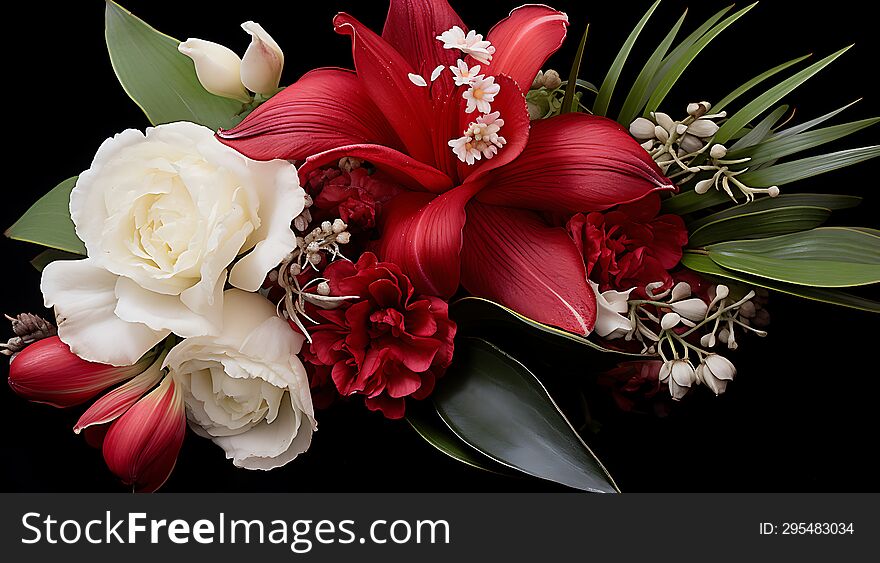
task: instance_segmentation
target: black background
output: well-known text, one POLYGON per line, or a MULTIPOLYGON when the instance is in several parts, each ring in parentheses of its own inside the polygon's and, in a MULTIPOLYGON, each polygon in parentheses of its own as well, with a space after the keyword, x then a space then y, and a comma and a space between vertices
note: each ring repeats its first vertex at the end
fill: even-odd
MULTIPOLYGON (((664 419, 634 414, 606 414, 600 432, 586 437, 625 491, 876 491, 879 371, 876 366, 876 316, 775 295, 769 307, 773 320, 768 339, 745 339, 735 360, 740 374, 722 398, 696 392, 664 419)), ((103 1, 92 0, 49 4, 12 3, 6 42, 3 201, 0 225, 9 226, 35 200, 60 181, 86 168, 102 140, 127 127, 145 128, 147 121, 116 83, 103 42, 103 1)), ((388 421, 352 402, 319 414, 320 429, 309 452, 284 468, 267 473, 235 469, 218 446, 189 435, 165 491, 527 491, 560 489, 534 480, 497 476, 459 465, 422 442, 405 423, 388 421)), ((794 1, 765 1, 723 34, 704 52, 663 106, 676 116, 688 101, 716 100, 756 73, 809 51, 819 58, 853 42, 857 45, 838 62, 788 97, 803 122, 860 97, 866 98, 843 116, 849 120, 874 117, 880 98, 873 83, 877 70, 876 23, 879 14, 875 3, 839 2, 815 5, 794 1)), ((249 40, 238 24, 250 18, 263 24, 285 50, 286 66, 282 83, 290 83, 308 69, 320 66, 351 66, 348 38, 335 35, 330 22, 334 13, 345 10, 380 31, 387 3, 345 0, 228 3, 203 0, 169 2, 130 0, 124 5, 162 31, 178 38, 197 37, 220 42, 242 54, 249 40)), ((4 384, 0 390, 3 427, 0 470, 6 491, 123 491, 105 467, 99 453, 70 431, 81 409, 63 411, 19 400, 4 384)), ((589 2, 557 0, 553 6, 568 13, 573 24, 566 45, 547 65, 565 72, 586 21, 592 24, 582 77, 597 83, 633 25, 649 5, 648 1, 589 2)), ((838 214, 834 222, 878 227, 875 161, 790 186, 799 191, 824 191, 868 196, 862 209, 838 214)), ((3 312, 37 311, 41 308, 38 273, 27 263, 39 249, 3 239, 3 312)), ((519 1, 451 1, 470 27, 484 33, 519 1)), ((665 0, 635 50, 636 61, 643 61, 689 2, 665 0)), ((725 4, 714 1, 691 1, 687 33, 725 4)), ((838 143, 833 149, 876 143, 877 127, 838 143)), ((561 365, 559 377, 588 377, 590 365, 561 365)))

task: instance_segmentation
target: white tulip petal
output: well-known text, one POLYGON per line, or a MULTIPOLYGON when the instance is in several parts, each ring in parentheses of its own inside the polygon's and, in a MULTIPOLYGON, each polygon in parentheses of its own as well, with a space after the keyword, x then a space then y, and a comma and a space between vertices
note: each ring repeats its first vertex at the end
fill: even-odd
POLYGON ((260 25, 249 20, 241 26, 252 38, 241 62, 240 75, 241 82, 252 92, 268 95, 273 94, 279 85, 284 62, 284 55, 279 45, 260 25))
POLYGON ((120 366, 135 364, 149 350, 161 341, 170 333, 166 330, 154 330, 144 324, 127 322, 119 318, 115 313, 117 302, 115 291, 118 277, 102 268, 96 266, 91 259, 53 262, 44 269, 41 284, 46 307, 55 307, 59 336, 71 349, 74 353, 86 360, 120 366))
POLYGON ((191 38, 179 45, 177 50, 193 60, 198 80, 207 91, 218 96, 235 99, 246 102, 251 100, 242 82, 241 75, 242 61, 233 51, 222 45, 208 41, 191 38))

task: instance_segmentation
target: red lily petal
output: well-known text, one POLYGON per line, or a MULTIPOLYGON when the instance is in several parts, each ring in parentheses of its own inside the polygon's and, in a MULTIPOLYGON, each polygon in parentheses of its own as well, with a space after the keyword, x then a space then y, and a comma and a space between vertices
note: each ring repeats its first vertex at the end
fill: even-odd
MULTIPOLYGON (((530 126, 529 115, 525 97, 511 78, 504 76, 495 76, 495 82, 502 87, 492 105, 492 110, 500 112, 504 124, 499 133, 507 142, 492 159, 482 160, 471 166, 458 161, 459 177, 466 178, 470 182, 483 178, 491 171, 499 168, 515 160, 527 146, 530 134, 529 130, 530 126)), ((464 114, 464 107, 459 107, 458 111, 461 116, 461 130, 448 138, 459 138, 471 121, 476 120, 477 114, 464 114)), ((449 154, 453 154, 447 144, 446 149, 449 154)))
POLYGON ((433 147, 430 132, 431 101, 428 88, 417 86, 410 81, 408 74, 418 73, 418 69, 409 64, 395 48, 347 13, 340 13, 332 20, 337 33, 350 35, 352 39, 352 49, 357 73, 372 100, 382 112, 403 143, 410 155, 420 161, 429 163, 433 161, 433 147))
POLYGON ((110 470, 126 484, 132 486, 136 492, 153 492, 164 484, 174 467, 185 433, 185 418, 183 398, 171 377, 167 376, 156 389, 140 400, 112 424, 104 440, 103 447, 104 458, 110 470))
POLYGON ((95 425, 105 424, 114 420, 123 414, 133 405, 148 391, 154 387, 162 379, 161 359, 157 359, 147 370, 104 395, 89 407, 81 416, 74 427, 74 432, 78 434, 83 430, 95 425))
POLYGON ((638 200, 656 190, 675 190, 673 183, 665 177, 644 149, 618 123, 605 118, 576 113, 570 113, 558 117, 533 122, 527 146, 518 159, 508 165, 493 172, 486 188, 479 193, 478 200, 483 203, 516 207, 534 210, 567 213, 604 210, 613 206, 638 200))
POLYGON ((253 111, 244 121, 232 129, 218 132, 219 140, 255 160, 285 159, 302 160, 314 154, 345 145, 374 144, 400 148, 401 142, 380 110, 371 100, 364 85, 353 71, 331 68, 323 68, 311 71, 253 111))
MULTIPOLYGON (((459 16, 450 6, 446 0, 391 0, 389 9, 381 37, 398 51, 420 75, 427 78, 437 66, 442 65, 446 67, 454 65, 460 54, 457 50, 444 49, 443 43, 435 38, 455 25, 467 32, 466 27, 459 16)), ((447 91, 452 89, 453 81, 444 80, 437 85, 447 91)))
POLYGON ((477 183, 467 183, 434 198, 430 195, 410 192, 397 195, 384 209, 380 226, 382 237, 378 243, 379 259, 396 263, 409 278, 418 292, 448 298, 458 289, 460 264, 459 255, 462 245, 462 229, 466 220, 465 206, 479 189, 477 183))
POLYGON ((17 355, 10 364, 8 384, 17 394, 29 400, 63 408, 80 404, 90 399, 106 388, 133 377, 145 369, 151 358, 146 358, 131 366, 117 367, 87 361, 80 358, 72 352, 69 347, 56 336, 36 341, 28 346, 17 355))
POLYGON ((414 190, 420 191, 425 190, 435 193, 441 193, 453 187, 452 181, 448 176, 440 171, 398 151, 382 146, 369 144, 344 146, 316 154, 308 158, 299 170, 300 178, 303 183, 311 172, 323 166, 336 163, 343 157, 348 156, 360 158, 368 161, 377 168, 385 173, 392 179, 414 190))
POLYGON ((506 74, 515 80, 524 92, 528 90, 538 72, 547 60, 561 45, 565 38, 569 19, 566 14, 542 5, 525 5, 513 10, 508 17, 496 24, 488 33, 487 38, 496 49, 490 66, 492 74, 506 74))
POLYGON ((596 306, 594 293, 587 283, 583 259, 571 239, 563 229, 549 227, 534 212, 486 205, 472 201, 468 208, 468 220, 464 230, 464 244, 461 256, 461 280, 464 287, 474 295, 496 301, 534 320, 582 335, 588 334, 595 324, 596 306))

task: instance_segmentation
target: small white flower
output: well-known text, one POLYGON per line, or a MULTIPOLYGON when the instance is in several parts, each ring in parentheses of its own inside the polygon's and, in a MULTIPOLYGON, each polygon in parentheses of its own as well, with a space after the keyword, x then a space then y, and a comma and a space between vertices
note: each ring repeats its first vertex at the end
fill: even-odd
POLYGON ((697 298, 692 298, 670 304, 671 309, 683 317, 693 321, 702 321, 705 317, 709 306, 701 299, 697 298))
POLYGON ((420 75, 412 73, 408 73, 408 77, 411 82, 415 85, 419 87, 427 87, 427 81, 420 75))
POLYGON ((477 65, 470 67, 460 58, 455 65, 449 67, 454 76, 455 86, 471 86, 475 80, 483 78, 480 74, 481 66, 477 65))
POLYGON ((471 56, 476 60, 484 64, 489 64, 495 51, 495 47, 488 41, 484 40, 482 35, 476 33, 472 30, 466 34, 458 25, 451 28, 435 38, 444 43, 444 49, 458 49, 464 53, 471 56))
POLYGON ((494 83, 494 77, 490 76, 475 79, 469 89, 463 93, 463 97, 467 102, 466 113, 473 113, 476 109, 482 113, 487 114, 491 112, 491 104, 494 100, 495 96, 500 92, 500 85, 494 83))
POLYGON ((675 400, 679 400, 683 398, 691 387, 697 380, 697 376, 694 368, 688 359, 676 359, 664 363, 659 372, 659 380, 668 384, 671 396, 675 400))
POLYGON ((448 144, 461 161, 471 165, 482 157, 490 159, 507 143, 506 139, 498 134, 505 121, 500 118, 500 112, 494 112, 487 115, 481 116, 469 124, 462 137, 449 141, 448 144))
POLYGON ((433 82, 440 76, 440 75, 444 68, 444 65, 438 65, 432 72, 430 78, 432 83, 433 82))
POLYGON ((625 315, 629 310, 628 299, 633 288, 624 292, 612 291, 600 292, 598 284, 589 279, 588 282, 593 290, 596 297, 597 307, 597 316, 594 330, 598 336, 611 340, 622 337, 633 330, 632 322, 625 315))
POLYGON ((466 135, 459 138, 451 140, 448 143, 460 161, 467 163, 469 165, 473 165, 476 160, 480 160, 482 155, 481 151, 476 148, 472 137, 466 135))
POLYGON ((724 392, 729 381, 733 380, 736 373, 736 368, 728 359, 723 356, 713 353, 707 355, 695 372, 698 378, 710 389, 717 395, 719 395, 724 392))

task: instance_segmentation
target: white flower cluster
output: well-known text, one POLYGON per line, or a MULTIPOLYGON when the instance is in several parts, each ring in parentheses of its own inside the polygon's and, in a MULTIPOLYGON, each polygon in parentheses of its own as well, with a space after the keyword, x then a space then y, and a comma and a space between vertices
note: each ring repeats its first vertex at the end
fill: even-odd
POLYGON ((749 201, 754 200, 756 194, 764 193, 774 198, 781 193, 777 185, 766 188, 751 188, 738 179, 748 168, 732 170, 731 166, 746 164, 750 158, 731 160, 726 159, 728 150, 724 145, 711 142, 719 127, 715 120, 726 118, 726 111, 710 114, 711 104, 704 101, 687 106, 688 117, 675 122, 667 113, 652 112, 649 119, 642 117, 635 119, 630 126, 630 133, 639 140, 665 174, 671 179, 677 179, 678 184, 683 184, 702 173, 711 172, 711 177, 696 182, 695 193, 704 194, 712 187, 723 191, 735 202, 734 188, 749 201))

